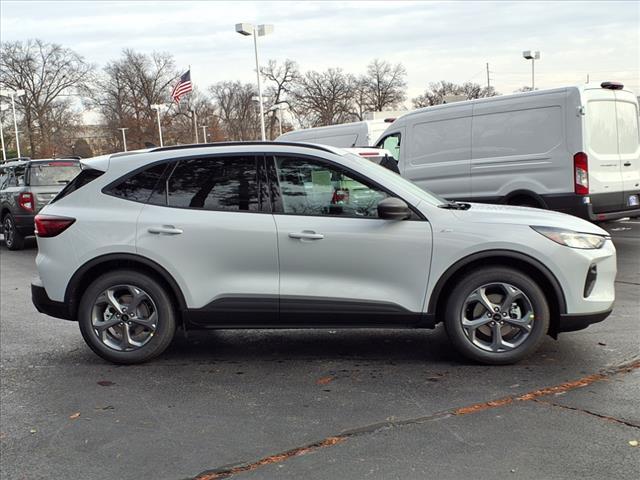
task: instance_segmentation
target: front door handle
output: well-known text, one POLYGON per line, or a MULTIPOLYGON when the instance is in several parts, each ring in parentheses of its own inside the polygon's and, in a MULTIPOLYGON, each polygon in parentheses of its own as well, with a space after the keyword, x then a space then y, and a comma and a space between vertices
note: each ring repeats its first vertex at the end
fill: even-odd
POLYGON ((624 166, 631 166, 631 162, 626 162, 625 161, 624 166))
POLYGON ((298 232, 293 232, 289 233, 289 237, 294 239, 309 240, 319 240, 324 238, 324 234, 319 234, 313 231, 309 231, 305 230, 306 231, 298 232))
POLYGON ((152 227, 148 228, 148 232, 153 234, 176 235, 182 234, 184 230, 175 227, 171 225, 164 225, 160 227, 152 227))

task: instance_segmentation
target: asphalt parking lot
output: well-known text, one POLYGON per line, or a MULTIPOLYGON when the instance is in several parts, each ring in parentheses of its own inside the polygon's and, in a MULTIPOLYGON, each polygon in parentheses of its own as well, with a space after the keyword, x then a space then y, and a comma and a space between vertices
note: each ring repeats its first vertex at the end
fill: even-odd
POLYGON ((505 479, 640 479, 640 428, 640 219, 608 223, 618 251, 617 301, 612 317, 583 331, 561 335, 558 341, 548 338, 535 356, 513 367, 485 367, 465 362, 452 351, 441 328, 431 331, 386 330, 304 331, 226 331, 198 332, 178 337, 161 358, 140 366, 117 367, 101 360, 86 347, 75 323, 50 318, 36 312, 31 304, 29 282, 34 273, 35 241, 23 252, 11 252, 1 245, 0 395, 0 476, 3 480, 52 478, 113 479, 271 479, 362 479, 505 479))

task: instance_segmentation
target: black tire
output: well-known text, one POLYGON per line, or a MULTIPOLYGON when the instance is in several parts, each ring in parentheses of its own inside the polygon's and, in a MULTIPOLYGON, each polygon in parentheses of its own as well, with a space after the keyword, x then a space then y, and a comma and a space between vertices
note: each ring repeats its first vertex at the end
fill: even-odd
POLYGON ((540 203, 533 198, 526 196, 520 196, 512 198, 508 201, 508 205, 535 208, 544 208, 540 203))
POLYGON ((484 364, 497 365, 511 364, 520 361, 535 351, 540 345, 548 331, 550 322, 550 316, 548 303, 542 289, 527 275, 513 268, 495 266, 477 269, 464 276, 455 287, 446 302, 444 325, 451 342, 462 355, 470 359, 484 364), (508 351, 487 351, 475 344, 465 333, 462 323, 463 311, 467 298, 483 286, 499 283, 509 284, 520 290, 527 298, 533 310, 533 319, 531 323, 531 330, 519 345, 508 351))
POLYGON ((15 220, 11 214, 12 213, 7 213, 2 221, 2 229, 5 241, 5 244, 9 250, 22 250, 24 247, 25 238, 16 228, 15 220))
POLYGON ((153 278, 145 274, 129 270, 117 270, 103 275, 96 279, 87 289, 82 296, 78 311, 78 321, 81 333, 88 346, 99 356, 108 361, 118 364, 135 364, 145 362, 161 354, 170 344, 174 336, 176 328, 176 314, 170 297, 163 287, 153 278), (131 285, 145 292, 155 305, 157 316, 155 331, 147 343, 131 351, 123 351, 112 348, 104 343, 93 328, 92 317, 94 306, 102 292, 118 285, 131 285))

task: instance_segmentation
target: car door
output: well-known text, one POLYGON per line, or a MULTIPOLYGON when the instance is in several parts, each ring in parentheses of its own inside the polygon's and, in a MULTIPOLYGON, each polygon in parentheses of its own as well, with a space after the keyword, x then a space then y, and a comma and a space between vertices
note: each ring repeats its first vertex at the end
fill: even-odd
POLYGON ((276 228, 265 193, 263 158, 252 155, 220 155, 183 159, 171 163, 141 212, 137 223, 136 248, 138 253, 155 261, 167 269, 181 287, 188 305, 190 320, 197 324, 221 326, 234 326, 276 321, 278 306, 278 266, 276 228))
POLYGON ((280 282, 280 320, 282 324, 343 326, 360 324, 375 325, 410 324, 419 320, 424 304, 431 254, 431 229, 428 221, 416 214, 412 219, 401 221, 384 220, 377 217, 377 203, 392 193, 330 160, 313 157, 286 155, 268 155, 267 162, 279 248, 280 282))

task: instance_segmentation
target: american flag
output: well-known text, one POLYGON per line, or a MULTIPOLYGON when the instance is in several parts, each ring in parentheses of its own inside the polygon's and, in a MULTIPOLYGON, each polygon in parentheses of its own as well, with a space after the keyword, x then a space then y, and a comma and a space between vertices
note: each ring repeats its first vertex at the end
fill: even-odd
POLYGON ((192 85, 190 75, 190 69, 180 77, 179 82, 175 86, 172 91, 171 96, 175 102, 179 102, 181 97, 185 94, 192 91, 192 85))

